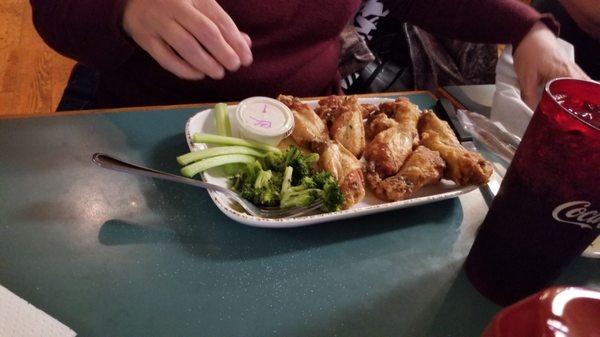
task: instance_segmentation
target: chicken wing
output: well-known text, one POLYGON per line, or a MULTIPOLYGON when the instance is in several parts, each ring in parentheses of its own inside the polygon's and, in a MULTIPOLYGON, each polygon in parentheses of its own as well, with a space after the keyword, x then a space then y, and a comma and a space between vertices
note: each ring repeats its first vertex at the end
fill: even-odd
POLYGON ((368 125, 369 135, 376 134, 373 139, 365 148, 364 156, 368 163, 374 162, 375 171, 383 178, 396 174, 414 147, 418 146, 419 138, 417 128, 418 120, 420 113, 417 107, 404 98, 399 98, 392 102, 386 102, 379 105, 380 113, 372 118, 372 122, 368 125))
POLYGON ((345 201, 341 208, 346 209, 357 203, 363 199, 365 195, 365 184, 361 162, 348 150, 342 145, 335 141, 330 141, 320 154, 318 165, 321 169, 329 172, 338 180, 342 194, 344 195, 345 201))
POLYGON ((344 98, 344 96, 331 95, 322 99, 318 101, 318 105, 315 109, 315 113, 329 126, 337 116, 339 107, 341 106, 344 98))
POLYGON ((380 111, 384 113, 391 118, 392 118, 403 128, 404 132, 410 133, 412 135, 414 148, 419 145, 419 134, 417 128, 417 126, 421 112, 417 106, 413 104, 406 98, 402 97, 398 97, 394 102, 385 102, 380 105, 380 111))
POLYGON ((329 129, 329 134, 331 138, 337 141, 352 153, 355 157, 360 158, 366 144, 364 127, 363 122, 363 107, 359 104, 356 96, 330 96, 320 100, 315 111, 327 125, 329 129))
MULTIPOLYGON (((315 112, 326 122, 331 121, 336 117, 336 111, 343 103, 346 96, 340 96, 332 95, 318 101, 318 106, 315 108, 315 112)), ((373 104, 360 104, 361 113, 363 120, 367 118, 372 114, 379 111, 378 106, 373 104)))
POLYGON ((362 114, 363 119, 367 119, 370 116, 379 112, 379 109, 377 105, 371 104, 361 104, 362 114))
POLYGON ((411 135, 406 133, 398 124, 377 134, 371 142, 365 147, 364 157, 368 163, 374 165, 375 170, 381 177, 387 177, 396 174, 406 159, 412 151, 413 145, 413 139, 411 135))
POLYGON ((370 141, 378 134, 383 131, 388 129, 399 124, 395 120, 390 118, 384 113, 378 113, 370 116, 365 123, 365 135, 367 140, 370 141))
POLYGON ((279 95, 277 99, 290 108, 294 115, 295 126, 291 136, 297 144, 317 152, 329 139, 328 132, 325 124, 312 108, 295 97, 283 95, 279 95))
POLYGON ((394 201, 403 200, 407 198, 424 186, 438 182, 442 177, 445 167, 445 162, 440 156, 438 152, 430 150, 423 146, 419 146, 408 158, 398 173, 388 178, 382 179, 375 169, 374 163, 370 163, 371 166, 367 167, 366 180, 368 185, 377 197, 383 200, 394 201))
POLYGON ((366 144, 364 127, 363 123, 361 106, 358 103, 355 96, 348 96, 338 110, 337 116, 333 121, 329 130, 331 138, 337 141, 353 154, 356 158, 360 158, 364 150, 366 144))
POLYGON ((447 123, 441 120, 431 111, 427 111, 422 115, 418 126, 421 137, 421 144, 434 151, 438 151, 446 163, 446 169, 444 176, 449 179, 460 185, 476 184, 479 185, 487 183, 493 171, 491 164, 487 161, 478 153, 469 151, 462 146, 456 137, 453 131, 447 123))

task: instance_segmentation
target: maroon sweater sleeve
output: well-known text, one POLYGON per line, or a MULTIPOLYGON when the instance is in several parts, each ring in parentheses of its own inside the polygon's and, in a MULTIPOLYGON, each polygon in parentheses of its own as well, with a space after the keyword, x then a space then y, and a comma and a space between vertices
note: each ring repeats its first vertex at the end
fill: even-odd
POLYGON ((482 43, 510 43, 516 46, 536 22, 541 20, 556 34, 558 34, 558 23, 549 15, 542 15, 529 6, 517 0, 386 0, 393 16, 402 21, 414 24, 434 34, 450 38, 482 43))
POLYGON ((87 65, 103 70, 111 70, 117 67, 130 56, 134 49, 134 45, 127 37, 121 28, 122 7, 125 0, 30 0, 33 11, 33 21, 37 30, 48 45, 60 53, 87 65))

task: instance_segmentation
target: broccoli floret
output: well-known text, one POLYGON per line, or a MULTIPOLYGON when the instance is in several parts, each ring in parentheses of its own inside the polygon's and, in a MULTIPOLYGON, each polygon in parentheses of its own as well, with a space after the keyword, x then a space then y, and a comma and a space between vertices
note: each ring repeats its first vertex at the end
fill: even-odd
POLYGON ((323 211, 336 211, 340 209, 344 201, 338 182, 328 171, 313 172, 312 165, 318 159, 318 155, 313 153, 304 157, 296 147, 291 147, 286 151, 280 154, 274 153, 269 153, 261 160, 245 165, 237 174, 230 178, 232 188, 242 196, 258 206, 279 206, 283 208, 306 206, 311 204, 319 199, 323 200, 323 211))
POLYGON ((269 182, 272 177, 272 172, 271 170, 263 171, 261 170, 258 174, 254 183, 254 187, 256 188, 260 188, 265 187, 269 185, 269 182))
POLYGON ((283 172, 286 166, 285 157, 284 153, 280 152, 268 152, 267 154, 262 160, 264 167, 273 171, 278 172, 283 172))
POLYGON ((247 164, 246 170, 247 172, 247 179, 252 180, 254 181, 263 170, 261 163, 258 161, 254 161, 254 162, 247 164))
POLYGON ((320 157, 318 153, 311 153, 309 154, 304 156, 305 162, 309 165, 311 166, 317 162, 319 162, 318 161, 320 157))
POLYGON ((294 185, 299 183, 301 179, 312 174, 312 169, 311 164, 307 162, 301 152, 298 148, 294 146, 290 146, 286 152, 286 166, 289 166, 293 168, 292 183, 294 185))
POLYGON ((266 190, 263 190, 261 194, 260 195, 260 204, 265 205, 263 206, 275 207, 279 205, 281 200, 279 194, 276 190, 270 189, 266 190))
POLYGON ((293 145, 290 145, 286 151, 284 153, 284 158, 285 162, 288 166, 297 158, 302 157, 302 154, 299 148, 293 145))
POLYGON ((326 171, 320 171, 313 175, 313 180, 315 183, 317 188, 321 189, 323 192, 321 196, 324 202, 323 209, 328 212, 337 211, 341 209, 341 205, 344 203, 345 199, 341 191, 338 183, 331 173, 326 171))
POLYGON ((280 172, 284 171, 286 167, 291 166, 294 170, 292 180, 292 184, 297 185, 303 177, 312 175, 313 172, 312 165, 318 161, 319 155, 315 153, 304 155, 302 153, 296 146, 292 145, 282 153, 269 152, 262 160, 265 168, 280 172))
POLYGON ((346 201, 343 195, 337 182, 333 183, 328 183, 324 186, 322 195, 323 203, 323 208, 326 212, 330 212, 337 211, 341 209, 341 205, 346 201))
POLYGON ((283 180, 283 173, 279 172, 273 172, 270 181, 270 183, 276 191, 280 192, 283 180))
POLYGON ((291 177, 294 171, 292 167, 287 167, 284 176, 284 183, 282 187, 280 208, 291 207, 306 206, 311 204, 320 198, 324 201, 323 209, 327 211, 334 211, 339 210, 344 201, 343 195, 342 195, 337 182, 333 176, 327 172, 319 172, 311 177, 311 176, 304 177, 300 180, 300 184, 295 186, 291 184, 291 177))
POLYGON ((292 190, 288 190, 288 192, 282 195, 280 206, 282 208, 298 207, 307 206, 311 204, 317 200, 320 196, 322 190, 316 189, 303 189, 296 191, 292 190))
POLYGON ((313 181, 314 181, 318 188, 322 189, 327 183, 336 183, 336 180, 330 172, 326 171, 317 171, 312 177, 313 181))
POLYGON ((301 178, 299 184, 300 185, 293 188, 300 187, 302 187, 306 189, 317 188, 318 188, 318 186, 312 177, 308 176, 301 178))
POLYGON ((230 179, 231 181, 232 189, 236 191, 244 198, 259 206, 277 206, 280 200, 281 174, 274 173, 270 170, 262 170, 261 164, 258 162, 246 165, 243 169, 230 179))
POLYGON ((244 175, 240 170, 239 172, 229 178, 230 185, 232 190, 240 192, 244 185, 244 175))
POLYGON ((232 189, 241 193, 244 187, 248 185, 253 185, 259 173, 263 171, 261 165, 257 160, 253 162, 245 165, 233 176, 229 178, 232 189))

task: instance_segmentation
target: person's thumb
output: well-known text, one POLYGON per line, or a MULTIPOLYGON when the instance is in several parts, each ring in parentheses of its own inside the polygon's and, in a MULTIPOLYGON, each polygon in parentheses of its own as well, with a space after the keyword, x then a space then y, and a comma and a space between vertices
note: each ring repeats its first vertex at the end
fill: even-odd
POLYGON ((536 76, 529 74, 526 78, 522 78, 520 82, 521 96, 522 99, 528 107, 529 106, 533 110, 535 109, 537 101, 537 95, 536 93, 538 81, 536 76))

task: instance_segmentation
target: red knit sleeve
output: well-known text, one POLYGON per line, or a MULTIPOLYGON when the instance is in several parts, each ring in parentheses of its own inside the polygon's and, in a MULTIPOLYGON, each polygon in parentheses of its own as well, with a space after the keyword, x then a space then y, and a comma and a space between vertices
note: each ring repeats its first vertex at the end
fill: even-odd
POLYGON ((559 26, 551 15, 542 15, 529 6, 517 0, 385 0, 391 10, 391 14, 400 20, 414 24, 434 34, 450 38, 482 43, 510 43, 516 46, 523 38, 536 22, 542 21, 557 35, 559 26))
POLYGON ((134 50, 135 46, 121 29, 122 11, 125 0, 30 0, 33 11, 33 21, 37 30, 48 45, 60 53, 84 64, 104 70, 114 69, 127 59, 134 50))

